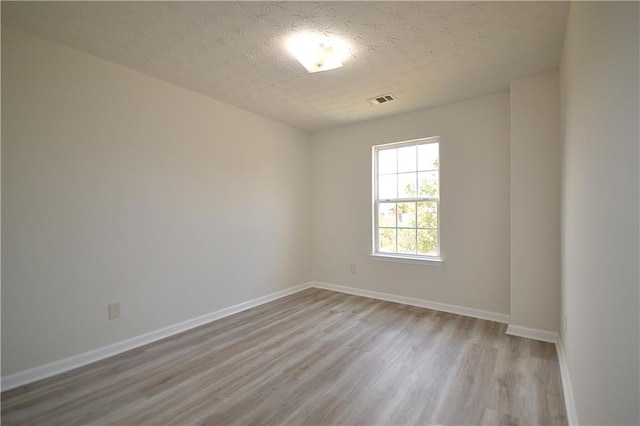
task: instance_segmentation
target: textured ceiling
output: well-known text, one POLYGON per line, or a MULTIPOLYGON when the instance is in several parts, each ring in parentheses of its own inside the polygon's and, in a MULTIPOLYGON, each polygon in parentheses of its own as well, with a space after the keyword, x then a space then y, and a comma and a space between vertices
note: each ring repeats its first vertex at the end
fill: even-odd
POLYGON ((90 2, 2 2, 2 23, 67 45, 270 118, 310 131, 411 111, 508 89, 510 79, 556 68, 561 54, 568 7, 567 2, 90 2), (313 30, 339 35, 352 45, 353 57, 340 69, 310 75, 284 48, 286 37, 300 30, 313 30), (387 93, 395 94, 397 101, 372 107, 365 99, 387 93))

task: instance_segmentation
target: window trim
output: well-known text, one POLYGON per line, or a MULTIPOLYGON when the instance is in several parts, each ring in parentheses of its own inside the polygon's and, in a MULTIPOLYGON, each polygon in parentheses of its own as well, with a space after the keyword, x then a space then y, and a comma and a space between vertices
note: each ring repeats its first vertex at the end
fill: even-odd
POLYGON ((372 146, 372 204, 371 208, 372 216, 372 246, 370 256, 373 260, 391 261, 392 262, 416 264, 442 265, 443 261, 441 250, 441 200, 440 196, 441 170, 442 163, 440 153, 440 145, 438 149, 438 198, 426 197, 406 199, 411 202, 429 201, 437 203, 437 255, 423 255, 406 253, 396 253, 382 252, 378 251, 379 243, 379 229, 378 222, 379 216, 378 211, 380 202, 400 202, 405 199, 400 198, 390 199, 378 199, 378 152, 385 149, 398 148, 405 146, 414 146, 424 144, 436 143, 440 144, 440 136, 433 136, 431 137, 421 138, 398 142, 376 145, 372 146))
POLYGON ((426 265, 440 266, 444 263, 444 259, 442 257, 421 255, 417 258, 418 255, 401 254, 399 255, 391 253, 373 253, 368 255, 372 260, 390 262, 409 264, 426 265))

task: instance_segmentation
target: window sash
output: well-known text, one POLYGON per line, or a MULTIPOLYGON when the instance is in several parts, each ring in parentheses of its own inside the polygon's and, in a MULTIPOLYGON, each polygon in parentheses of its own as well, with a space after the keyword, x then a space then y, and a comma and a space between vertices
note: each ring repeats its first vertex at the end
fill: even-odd
MULTIPOLYGON (((378 198, 378 188, 380 176, 391 175, 398 175, 405 172, 386 173, 382 174, 378 173, 378 167, 379 153, 384 150, 400 148, 406 146, 417 146, 425 144, 439 143, 439 138, 433 138, 421 139, 398 143, 376 146, 373 147, 373 212, 373 253, 401 257, 423 258, 428 259, 439 258, 440 254, 441 241, 440 222, 440 195, 438 190, 438 197, 423 197, 418 196, 409 198, 405 197, 387 198, 378 198), (420 202, 428 202, 435 203, 437 211, 436 216, 437 224, 437 228, 426 228, 417 226, 417 221, 415 227, 399 226, 396 219, 395 226, 379 226, 379 209, 380 203, 418 203, 420 202), (436 230, 436 253, 428 255, 417 253, 418 249, 418 230, 436 230), (398 231, 404 229, 415 230, 416 236, 415 246, 416 248, 416 253, 404 253, 398 251, 398 231), (391 229, 395 231, 395 252, 380 251, 380 229, 391 229)), ((418 170, 417 166, 415 172, 430 171, 434 171, 438 172, 438 189, 440 186, 440 166, 438 169, 418 170)), ((438 148, 438 161, 440 164, 439 146, 438 148)))
POLYGON ((374 248, 373 253, 378 254, 419 257, 430 258, 440 257, 440 203, 438 198, 426 198, 424 199, 395 199, 375 200, 374 217, 374 248), (396 221, 396 226, 379 226, 379 204, 389 202, 423 202, 421 201, 435 202, 437 207, 437 227, 420 227, 416 225, 415 227, 399 226, 396 221), (416 231, 416 253, 406 253, 398 252, 397 232, 399 229, 418 230, 435 230, 437 235, 436 244, 436 254, 432 255, 420 254, 417 253, 418 241, 418 235, 416 231), (393 252, 380 251, 379 232, 380 229, 391 229, 395 230, 396 238, 396 250, 393 252))

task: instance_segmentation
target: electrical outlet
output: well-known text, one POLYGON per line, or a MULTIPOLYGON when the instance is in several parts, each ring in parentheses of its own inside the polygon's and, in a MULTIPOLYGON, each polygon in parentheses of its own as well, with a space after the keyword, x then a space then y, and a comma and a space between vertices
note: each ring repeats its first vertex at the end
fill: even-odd
POLYGON ((354 264, 350 264, 350 272, 351 274, 355 274, 356 272, 356 265, 354 264))
POLYGON ((108 319, 112 319, 116 318, 120 316, 120 304, 118 303, 108 304, 108 319))

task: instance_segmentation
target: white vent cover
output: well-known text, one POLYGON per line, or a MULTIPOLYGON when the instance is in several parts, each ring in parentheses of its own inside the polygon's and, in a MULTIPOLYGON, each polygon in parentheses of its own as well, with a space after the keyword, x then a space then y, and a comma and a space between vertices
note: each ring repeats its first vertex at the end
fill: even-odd
POLYGON ((392 94, 389 93, 387 94, 380 95, 366 100, 372 105, 378 105, 386 103, 393 101, 397 100, 396 99, 392 94))

